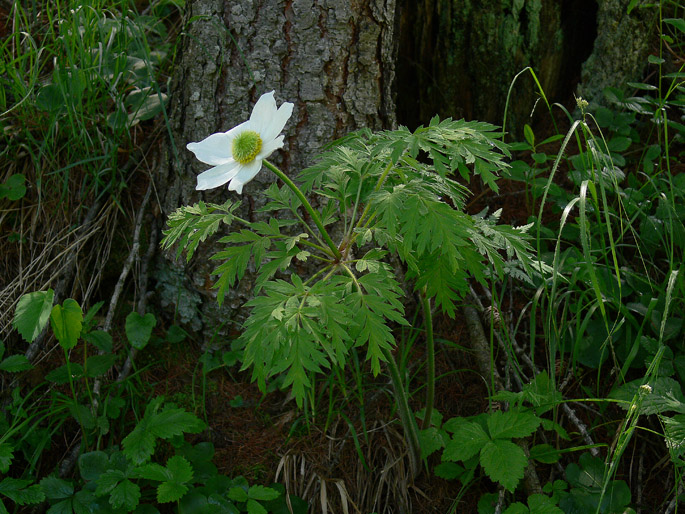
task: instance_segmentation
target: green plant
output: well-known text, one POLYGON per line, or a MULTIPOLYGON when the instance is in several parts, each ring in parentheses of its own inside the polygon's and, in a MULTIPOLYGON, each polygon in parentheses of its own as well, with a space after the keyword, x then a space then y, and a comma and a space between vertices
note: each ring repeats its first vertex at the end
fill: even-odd
MULTIPOLYGON (((269 201, 263 210, 282 213, 268 222, 250 222, 234 215, 238 204, 230 200, 222 205, 200 203, 178 209, 169 219, 163 245, 166 249, 177 243, 179 255, 185 248, 189 260, 200 243, 226 225, 240 227, 218 241, 226 246, 211 258, 221 262, 215 271, 218 302, 222 301, 226 289, 242 279, 251 259, 258 271, 255 291, 260 294, 246 304, 251 310, 240 339, 244 349, 243 368, 252 367, 253 377, 264 390, 267 379, 285 373, 284 386, 290 386, 300 406, 311 393, 312 376, 328 368, 343 368, 354 348, 363 347, 375 375, 386 362, 397 394, 397 405, 417 469, 420 451, 414 422, 407 403, 408 392, 391 351, 395 343, 392 325, 408 325, 400 299, 403 293, 387 258, 395 256, 407 264, 408 276, 421 296, 424 315, 430 328, 432 300, 445 314, 454 315, 456 302, 465 294, 465 278, 470 275, 483 282, 490 272, 527 278, 545 269, 532 257, 525 233, 528 227, 516 228, 495 224, 499 216, 468 216, 461 211, 467 190, 448 176, 455 171, 468 179, 470 166, 495 191, 496 172, 507 167, 497 149, 506 152, 506 146, 492 138, 494 128, 489 124, 435 119, 425 128, 376 133, 362 130, 339 141, 316 165, 300 173, 301 189, 269 161, 262 162, 286 184, 280 188, 274 183, 265 193, 269 201), (292 269, 293 260, 318 264, 308 277, 301 277, 292 269), (334 243, 327 228, 338 220, 343 231, 339 243, 334 243), (313 209, 304 194, 316 195, 323 201, 320 213, 313 209), (305 210, 316 227, 311 227, 297 210, 305 210), (290 271, 289 280, 280 279, 278 273, 290 271)), ((429 368, 425 419, 431 419, 434 372, 429 368)), ((429 327, 426 333, 430 360, 432 337, 429 327)))

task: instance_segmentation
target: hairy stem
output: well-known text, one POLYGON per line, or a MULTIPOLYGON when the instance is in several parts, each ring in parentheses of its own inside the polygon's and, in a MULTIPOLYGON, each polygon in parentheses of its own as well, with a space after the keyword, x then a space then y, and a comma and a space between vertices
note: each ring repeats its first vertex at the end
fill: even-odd
POLYGON ((331 250, 336 259, 340 260, 342 256, 341 252, 332 240, 330 236, 324 227, 317 213, 301 191, 287 175, 274 165, 267 160, 263 160, 264 165, 279 177, 295 194, 302 203, 303 206, 310 215, 320 232, 324 240, 331 250))

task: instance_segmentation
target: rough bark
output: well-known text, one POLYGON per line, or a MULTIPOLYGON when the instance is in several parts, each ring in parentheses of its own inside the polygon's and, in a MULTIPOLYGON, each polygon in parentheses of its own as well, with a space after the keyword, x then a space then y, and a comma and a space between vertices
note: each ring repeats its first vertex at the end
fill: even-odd
MULTIPOLYGON (((186 26, 173 82, 170 119, 175 147, 170 144, 158 178, 163 217, 181 205, 194 203, 199 199, 220 203, 229 198, 242 201, 239 216, 254 220, 265 216, 255 212, 264 202, 261 192, 277 178, 265 169, 247 186, 241 197, 223 188, 200 194, 194 190, 197 174, 207 168, 196 160, 185 148, 187 142, 200 140, 212 133, 227 130, 248 118, 255 101, 262 93, 275 90, 277 102, 288 101, 295 103, 295 110, 285 129, 285 148, 271 157, 291 177, 310 163, 324 145, 352 130, 364 127, 376 129, 393 127, 395 123, 394 101, 391 92, 394 75, 394 24, 395 0, 360 0, 351 2, 335 0, 273 0, 230 2, 218 0, 195 0, 187 3, 186 26)), ((209 329, 227 333, 241 306, 250 295, 251 283, 249 277, 227 295, 223 308, 218 309, 210 275, 214 265, 207 260, 212 244, 205 244, 189 266, 169 254, 160 259, 156 276, 161 304, 174 311, 178 320, 199 331, 204 323, 209 329)))

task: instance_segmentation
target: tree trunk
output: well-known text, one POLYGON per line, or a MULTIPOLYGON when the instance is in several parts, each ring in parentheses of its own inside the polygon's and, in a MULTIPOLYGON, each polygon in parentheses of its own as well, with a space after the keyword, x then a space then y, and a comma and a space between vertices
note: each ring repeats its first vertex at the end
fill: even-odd
MULTIPOLYGON (((577 90, 591 102, 602 103, 602 91, 609 86, 622 87, 626 81, 641 79, 649 46, 655 35, 654 22, 658 13, 656 8, 634 9, 629 16, 626 11, 631 0, 501 0, 399 0, 401 7, 398 70, 398 121, 411 127, 427 123, 434 114, 456 118, 476 119, 502 125, 508 89, 516 74, 528 66, 533 68, 549 101, 573 105, 572 93, 577 90)), ((540 91, 527 72, 514 86, 507 112, 507 130, 521 138, 524 124, 535 122, 531 115, 534 107, 539 116, 546 115, 544 106, 536 103, 540 91)))
MULTIPOLYGON (((569 43, 577 44, 576 12, 565 8, 562 2, 537 0, 508 0, 495 2, 482 0, 402 0, 403 4, 400 26, 401 38, 398 67, 398 96, 402 98, 414 96, 416 101, 401 102, 398 108, 398 121, 412 125, 425 124, 436 112, 442 117, 476 119, 501 125, 509 86, 515 75, 527 66, 533 67, 547 95, 554 98, 573 91, 565 85, 573 78, 572 55, 568 53, 569 43)), ((526 74, 514 89, 509 109, 508 128, 522 129, 529 118, 537 93, 530 74, 526 74)), ((583 45, 571 49, 583 54, 583 45)), ((575 65, 577 75, 582 60, 575 65)))
MULTIPOLYGON (((261 94, 274 89, 278 103, 289 100, 295 104, 293 115, 285 128, 285 147, 270 158, 292 177, 309 164, 324 145, 352 130, 364 127, 375 129, 390 128, 395 125, 394 101, 391 92, 394 75, 394 26, 395 0, 274 0, 231 2, 216 0, 194 0, 187 3, 185 30, 173 81, 170 120, 174 144, 168 146, 158 179, 158 189, 164 218, 180 205, 191 204, 199 200, 221 203, 230 198, 242 201, 239 216, 254 221, 266 216, 255 211, 265 203, 261 192, 277 178, 264 168, 239 196, 223 187, 200 194, 194 190, 197 174, 208 168, 184 148, 188 142, 199 141, 212 133, 225 131, 247 119, 254 104, 261 94)), ((251 295, 251 281, 248 276, 233 290, 228 292, 222 309, 217 306, 211 275, 214 265, 206 258, 213 253, 210 242, 206 242, 188 265, 169 254, 159 259, 157 273, 161 305, 176 313, 176 318, 197 332, 206 324, 205 337, 211 337, 215 332, 228 333, 240 307, 251 295)))

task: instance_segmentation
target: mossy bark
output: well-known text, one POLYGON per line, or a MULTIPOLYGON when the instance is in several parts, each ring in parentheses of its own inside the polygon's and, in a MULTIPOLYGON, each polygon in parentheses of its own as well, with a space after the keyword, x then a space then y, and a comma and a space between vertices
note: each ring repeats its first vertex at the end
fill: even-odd
MULTIPOLYGON (((170 122, 173 139, 166 147, 166 158, 160 167, 158 179, 161 214, 164 218, 179 206, 198 201, 223 202, 229 198, 242 202, 239 215, 250 220, 264 219, 266 215, 256 212, 264 203, 262 192, 277 178, 264 168, 240 196, 223 188, 201 193, 194 191, 197 174, 207 168, 185 149, 186 143, 200 140, 212 133, 227 130, 248 118, 254 104, 261 94, 274 89, 278 103, 289 101, 295 104, 294 112, 285 129, 285 148, 270 158, 292 177, 309 164, 324 145, 352 130, 364 127, 375 129, 390 128, 395 125, 394 101, 391 92, 394 75, 394 24, 395 0, 359 0, 351 2, 334 0, 271 0, 234 2, 218 0, 192 0, 187 3, 184 32, 172 86, 170 122)), ((168 254, 159 259, 157 276, 160 303, 178 319, 207 338, 217 331, 222 334, 230 332, 243 304, 251 295, 252 283, 249 276, 228 293, 223 307, 218 307, 210 273, 216 265, 207 259, 217 249, 209 242, 204 244, 190 263, 186 264, 168 254)))

